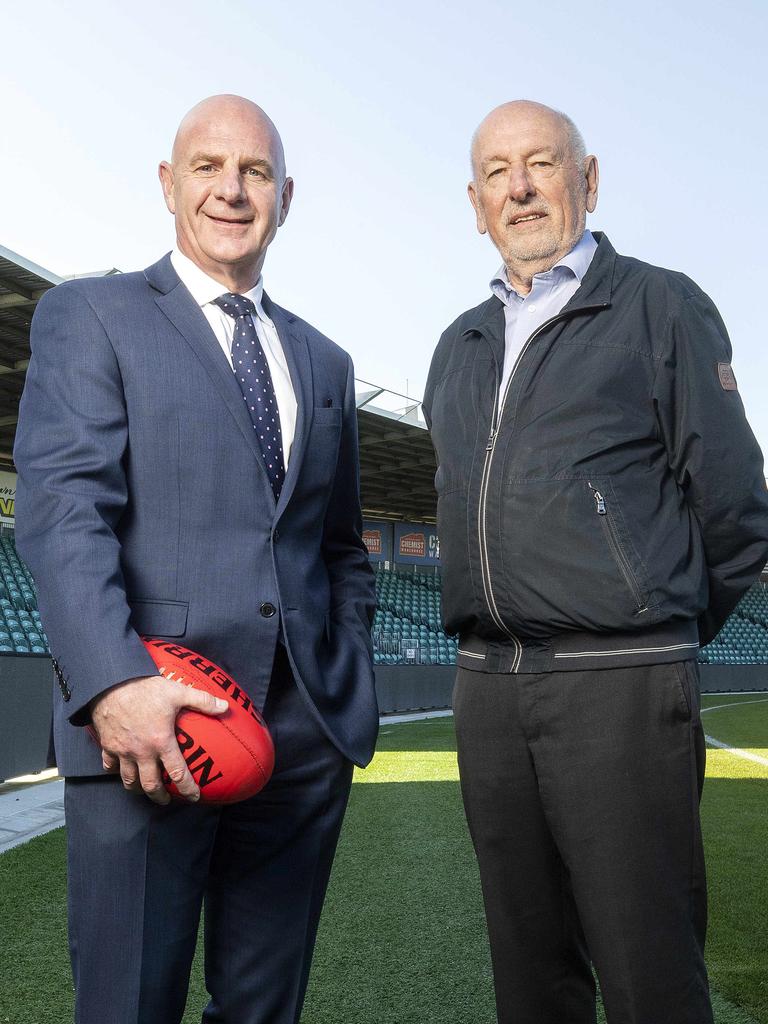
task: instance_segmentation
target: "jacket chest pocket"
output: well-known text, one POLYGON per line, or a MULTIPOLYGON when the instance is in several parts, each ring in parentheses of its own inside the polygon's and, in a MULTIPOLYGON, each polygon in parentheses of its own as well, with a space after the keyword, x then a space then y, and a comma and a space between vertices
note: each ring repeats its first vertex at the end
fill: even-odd
POLYGON ((307 447, 302 464, 300 478, 302 486, 319 487, 328 487, 332 482, 335 475, 340 445, 342 422, 342 411, 340 407, 317 407, 312 410, 312 420, 307 447))

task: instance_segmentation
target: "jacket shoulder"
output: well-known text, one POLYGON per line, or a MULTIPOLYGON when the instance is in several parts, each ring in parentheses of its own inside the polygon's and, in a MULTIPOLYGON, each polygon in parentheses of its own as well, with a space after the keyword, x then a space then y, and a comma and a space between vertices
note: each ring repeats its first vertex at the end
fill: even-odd
POLYGON ((711 301, 706 294, 690 277, 679 271, 672 270, 645 262, 636 258, 617 254, 614 285, 624 284, 636 287, 641 286, 661 297, 665 297, 668 301, 676 299, 682 302, 692 299, 704 299, 711 301))
POLYGON ((490 316, 497 307, 501 310, 501 305, 498 300, 490 296, 477 305, 463 312, 443 331, 440 341, 449 341, 461 336, 467 330, 476 326, 490 316))
POLYGON ((148 284, 142 272, 132 272, 104 277, 84 278, 77 278, 65 281, 46 292, 37 305, 36 310, 45 313, 49 307, 57 310, 86 305, 95 310, 108 308, 112 305, 121 305, 128 301, 135 301, 140 294, 145 295, 148 290, 148 284))
POLYGON ((493 316, 494 312, 501 310, 501 303, 492 296, 476 306, 469 309, 460 314, 443 332, 433 354, 427 380, 425 395, 425 402, 429 401, 431 397, 431 392, 435 382, 439 378, 446 363, 450 360, 450 356, 457 342, 461 341, 465 332, 479 325, 493 316))

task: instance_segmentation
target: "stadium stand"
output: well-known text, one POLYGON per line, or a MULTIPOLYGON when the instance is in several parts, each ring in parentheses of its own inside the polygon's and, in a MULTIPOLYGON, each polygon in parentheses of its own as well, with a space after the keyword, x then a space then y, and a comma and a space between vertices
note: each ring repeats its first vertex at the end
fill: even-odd
POLYGON ((0 537, 0 652, 49 654, 47 639, 41 624, 33 581, 28 569, 18 556, 12 534, 8 533, 0 537))
POLYGON ((377 609, 373 626, 374 663, 387 665, 406 664, 450 665, 456 662, 456 640, 443 632, 440 626, 440 593, 441 581, 439 575, 380 568, 376 570, 377 609))
MULTIPOLYGON (((441 628, 441 579, 439 574, 379 567, 375 571, 377 603, 373 627, 374 663, 378 665, 424 664, 429 665, 451 665, 456 663, 457 638, 445 634, 441 628)), ((0 536, 0 652, 45 654, 50 651, 38 610, 33 580, 26 566, 17 554, 12 532, 0 536)), ((739 665, 768 664, 768 586, 759 582, 748 591, 713 642, 700 651, 699 660, 702 664, 739 665)))
POLYGON ((713 642, 699 652, 699 661, 704 664, 741 665, 768 664, 768 587, 762 583, 756 583, 745 595, 713 642))

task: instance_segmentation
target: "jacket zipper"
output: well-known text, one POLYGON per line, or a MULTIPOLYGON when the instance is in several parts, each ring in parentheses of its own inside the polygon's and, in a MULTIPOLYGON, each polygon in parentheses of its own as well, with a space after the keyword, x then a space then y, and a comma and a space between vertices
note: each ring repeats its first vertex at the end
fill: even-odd
POLYGON ((481 477, 479 511, 479 536, 480 556, 484 590, 490 613, 496 625, 508 635, 515 645, 515 654, 511 671, 517 673, 522 656, 522 643, 503 621, 496 602, 493 590, 487 546, 487 491, 500 422, 509 392, 511 383, 523 356, 534 339, 547 327, 558 320, 566 318, 559 315, 544 322, 527 339, 515 360, 499 405, 499 386, 497 382, 495 393, 490 432, 486 445, 483 472, 481 477))
POLYGON ((490 433, 486 445, 480 491, 478 526, 481 568, 485 596, 491 616, 498 627, 504 631, 514 643, 516 652, 511 672, 518 672, 523 649, 519 639, 506 625, 500 615, 493 591, 487 545, 487 524, 486 520, 488 483, 501 419, 512 381, 522 358, 535 338, 545 329, 557 321, 568 319, 572 314, 602 309, 611 304, 601 303, 593 306, 584 306, 564 313, 562 312, 542 323, 526 340, 514 362, 500 405, 499 396, 498 370, 494 353, 494 364, 496 368, 496 383, 490 433))
POLYGON ((647 606, 644 602, 634 573, 623 551, 616 531, 615 520, 609 512, 604 495, 589 482, 588 486, 592 489, 596 505, 596 510, 601 522, 615 560, 634 599, 638 613, 646 610, 647 606))

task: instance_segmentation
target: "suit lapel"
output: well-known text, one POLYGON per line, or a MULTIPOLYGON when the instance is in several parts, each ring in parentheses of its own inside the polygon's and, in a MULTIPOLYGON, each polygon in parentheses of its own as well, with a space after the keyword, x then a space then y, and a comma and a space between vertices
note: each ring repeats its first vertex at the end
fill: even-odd
POLYGON ((195 302, 176 274, 168 256, 144 272, 147 279, 156 290, 155 301, 164 314, 191 347, 210 376, 213 383, 254 455, 270 498, 274 502, 274 497, 263 462, 262 454, 241 391, 231 367, 217 339, 200 307, 195 302))
POLYGON ((286 359, 297 403, 297 417, 295 431, 285 479, 278 503, 278 512, 282 511, 292 495, 306 450, 313 408, 313 383, 310 350, 306 337, 293 316, 274 304, 265 293, 262 302, 264 310, 275 325, 286 359))

